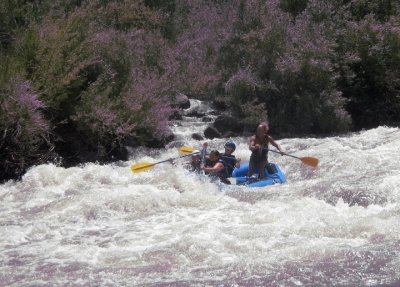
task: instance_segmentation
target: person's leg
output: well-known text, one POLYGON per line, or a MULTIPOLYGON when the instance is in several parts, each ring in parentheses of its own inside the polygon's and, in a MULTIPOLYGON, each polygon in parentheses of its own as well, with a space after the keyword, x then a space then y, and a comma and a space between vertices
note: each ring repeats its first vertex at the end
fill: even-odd
POLYGON ((259 179, 261 179, 265 177, 265 168, 267 163, 267 159, 263 160, 258 163, 258 167, 259 179))
POLYGON ((254 171, 254 161, 250 161, 249 164, 247 175, 249 177, 251 177, 254 171))
POLYGON ((247 176, 250 177, 252 176, 255 170, 256 166, 257 163, 256 163, 254 158, 251 157, 249 162, 249 166, 247 176))

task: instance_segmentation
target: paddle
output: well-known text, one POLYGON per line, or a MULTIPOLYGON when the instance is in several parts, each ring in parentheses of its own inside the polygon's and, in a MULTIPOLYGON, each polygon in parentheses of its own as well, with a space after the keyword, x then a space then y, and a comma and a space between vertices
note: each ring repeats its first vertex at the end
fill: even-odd
MULTIPOLYGON (((201 163, 200 167, 203 168, 205 167, 206 160, 207 144, 206 142, 203 146, 203 148, 201 152, 201 163)), ((203 172, 204 174, 204 171, 203 172)))
MULTIPOLYGON (((310 166, 315 167, 318 165, 319 161, 317 158, 311 157, 299 157, 292 155, 284 153, 283 155, 292 157, 300 160, 305 164, 310 166)), ((266 150, 280 154, 282 154, 278 151, 269 149, 264 149, 266 150)))
MULTIPOLYGON (((317 158, 311 157, 299 157, 285 153, 284 155, 292 157, 300 160, 305 164, 310 166, 315 167, 318 165, 319 161, 317 158)), ((194 151, 194 147, 184 146, 179 149, 180 154, 190 153, 194 151)), ((273 152, 281 154, 279 153, 281 152, 275 150, 268 149, 266 150, 273 152)))
POLYGON ((182 146, 184 147, 179 148, 179 154, 181 155, 185 155, 191 153, 193 153, 195 151, 194 147, 186 146, 182 146))
MULTIPOLYGON (((193 147, 186 146, 184 146, 179 149, 179 154, 184 154, 191 153, 195 150, 194 149, 193 147)), ((222 158, 229 158, 229 157, 221 155, 222 158)), ((201 155, 202 153, 202 159, 203 157, 204 155, 205 157, 205 153, 203 156, 203 152, 204 150, 203 148, 201 155)))
POLYGON ((198 152, 193 152, 195 153, 190 153, 185 155, 174 158, 169 159, 154 163, 146 162, 135 164, 134 163, 131 167, 132 172, 134 173, 138 173, 150 170, 153 166, 158 164, 182 158, 200 153, 198 152))
POLYGON ((184 146, 180 148, 179 149, 179 154, 184 155, 189 153, 193 153, 195 149, 193 148, 195 147, 184 146))

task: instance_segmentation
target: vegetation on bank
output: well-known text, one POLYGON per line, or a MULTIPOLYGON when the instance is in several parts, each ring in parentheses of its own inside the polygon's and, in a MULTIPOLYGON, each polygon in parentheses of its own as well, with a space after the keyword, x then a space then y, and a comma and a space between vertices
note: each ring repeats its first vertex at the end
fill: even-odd
POLYGON ((159 0, 115 1, 93 0, 49 1, 5 0, 0 2, 0 123, 2 140, 0 146, 1 180, 18 177, 31 165, 61 158, 61 164, 68 166, 89 160, 107 160, 123 157, 121 147, 126 144, 162 146, 170 135, 167 124, 168 117, 176 110, 179 92, 205 100, 216 99, 225 105, 228 112, 248 124, 253 124, 266 113, 273 124, 274 132, 289 135, 319 134, 323 135, 383 125, 399 125, 400 108, 400 3, 393 0, 212 0, 159 0))

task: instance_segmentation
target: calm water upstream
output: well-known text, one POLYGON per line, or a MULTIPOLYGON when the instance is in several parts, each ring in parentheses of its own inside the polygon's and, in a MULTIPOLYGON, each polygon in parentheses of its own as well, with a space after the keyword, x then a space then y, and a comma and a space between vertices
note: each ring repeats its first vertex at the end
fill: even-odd
MULTIPOLYGON (((131 164, 141 162, 155 162, 178 156, 177 147, 151 151, 143 149, 133 151, 130 161, 111 165, 89 164, 68 169, 49 164, 33 167, 19 183, 11 181, 0 185, 0 286, 394 286, 400 286, 400 129, 381 127, 340 137, 283 139, 278 141, 286 151, 298 156, 313 156, 321 160, 318 168, 313 170, 292 157, 270 154, 270 160, 279 164, 286 173, 288 183, 264 188, 228 187, 217 185, 202 177, 188 176, 181 164, 173 166, 169 163, 157 164, 151 171, 134 174, 129 169, 131 164)), ((183 125, 174 127, 183 144, 199 147, 199 142, 190 139, 190 134, 202 125, 188 120, 183 125)), ((247 161, 250 155, 245 138, 234 138, 238 145, 236 155, 247 161)), ((222 148, 223 140, 208 141, 210 148, 222 148)))

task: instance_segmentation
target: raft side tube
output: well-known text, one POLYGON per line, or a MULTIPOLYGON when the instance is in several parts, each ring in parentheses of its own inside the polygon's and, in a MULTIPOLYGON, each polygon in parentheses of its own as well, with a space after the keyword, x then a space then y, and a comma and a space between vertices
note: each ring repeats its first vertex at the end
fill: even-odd
MULTIPOLYGON (((261 187, 275 184, 280 183, 286 183, 286 176, 278 165, 274 163, 270 163, 269 162, 264 174, 266 176, 262 180, 258 180, 251 178, 247 177, 247 173, 249 164, 244 162, 239 168, 235 168, 232 175, 236 180, 236 184, 243 185, 250 187, 261 187)), ((258 170, 255 171, 258 173, 258 170)))

